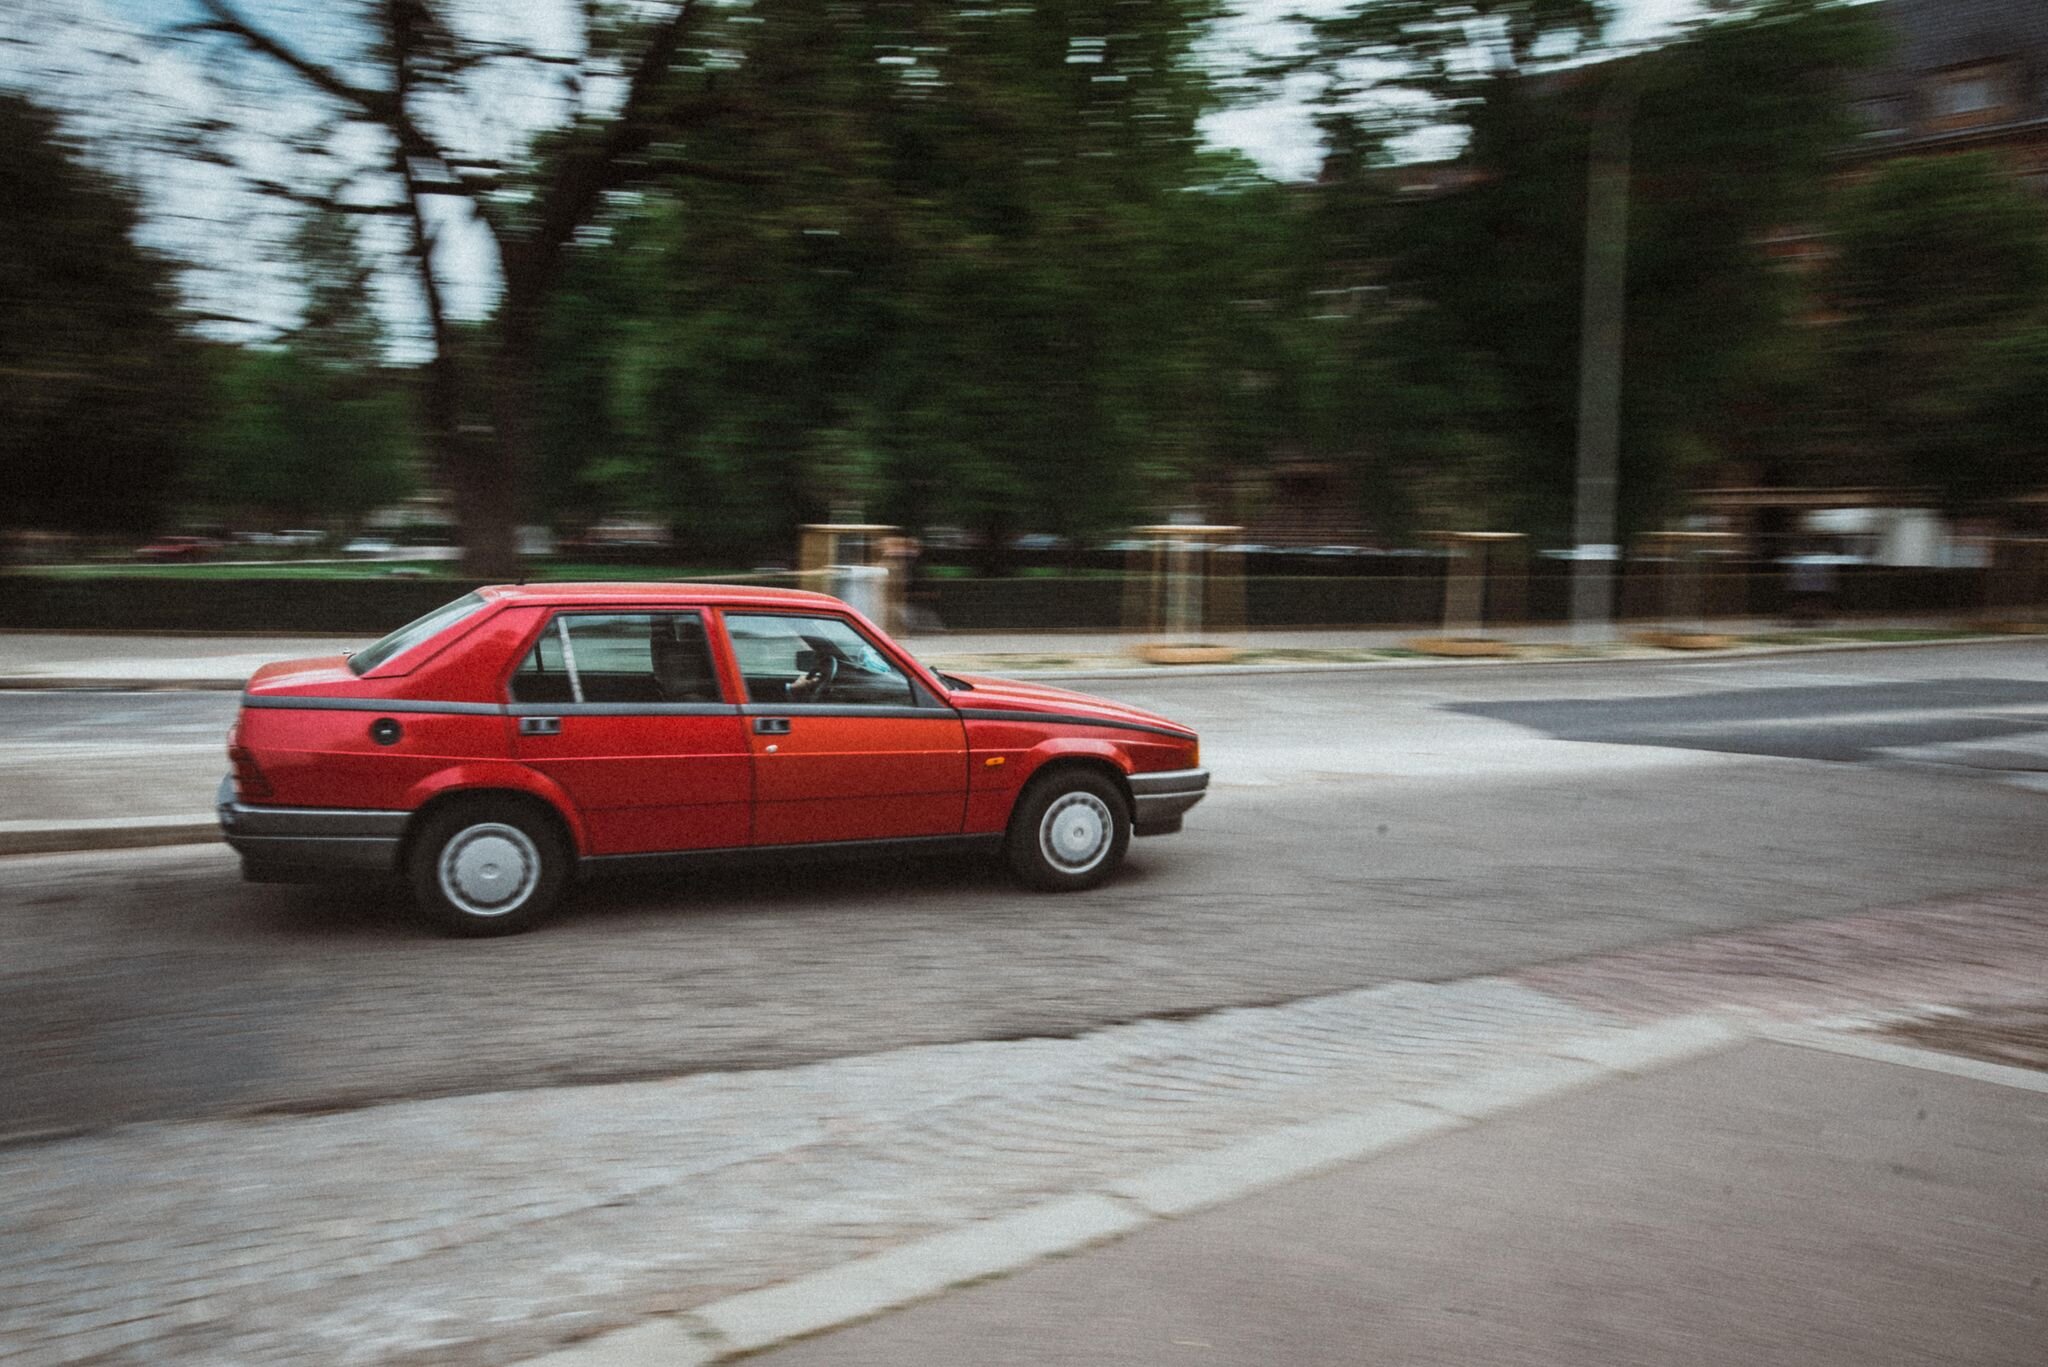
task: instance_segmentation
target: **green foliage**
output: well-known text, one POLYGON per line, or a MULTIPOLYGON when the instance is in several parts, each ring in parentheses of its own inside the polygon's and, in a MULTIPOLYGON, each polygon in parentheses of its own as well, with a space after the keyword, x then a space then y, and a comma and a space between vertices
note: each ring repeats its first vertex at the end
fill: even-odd
MULTIPOLYGON (((499 316, 470 327, 433 314, 437 364, 403 381, 388 368, 350 218, 316 211, 291 248, 306 285, 305 323, 271 350, 216 350, 210 385, 177 330, 166 269, 133 247, 134 202, 61 146, 44 117, 15 100, 0 105, 1 427, 29 521, 140 525, 154 517, 182 463, 185 494, 227 518, 344 522, 409 490, 421 433, 465 517, 506 533, 523 508, 570 525, 617 513, 666 520, 699 550, 738 561, 788 554, 795 522, 845 516, 1085 537, 1183 503, 1223 517, 1262 469, 1297 456, 1343 468, 1369 522, 1391 537, 1436 521, 1518 528, 1563 541, 1573 494, 1589 130, 1600 107, 1627 108, 1633 134, 1621 482, 1623 532, 1671 516, 1694 469, 1712 459, 1939 484, 1957 507, 2000 497, 2043 478, 2048 268, 2038 208, 1969 158, 1888 171, 1842 204, 1831 294, 1842 328, 1797 327, 1798 281, 1770 267, 1759 244, 1773 229, 1819 219, 1832 154, 1849 136, 1837 75, 1876 53, 1869 7, 1821 0, 1719 4, 1679 42, 1622 57, 1600 47, 1613 6, 1600 0, 1362 0, 1312 25, 1308 49, 1274 71, 1319 77, 1328 162, 1314 186, 1280 186, 1202 143, 1200 120, 1220 102, 1201 44, 1217 0, 1053 0, 1014 6, 928 5, 905 0, 755 0, 744 5, 582 7, 595 53, 648 75, 619 106, 579 106, 517 158, 418 155, 407 166, 446 191, 458 176, 498 245, 505 289, 499 316), (1428 186, 1403 158, 1426 146, 1461 149, 1428 186)), ((428 112, 483 98, 489 46, 452 31, 439 3, 353 4, 365 67, 428 112)), ((338 97, 346 119, 414 139, 388 100, 338 97)))
POLYGON ((700 58, 723 54, 720 95, 747 112, 734 136, 689 146, 718 168, 769 172, 729 186, 684 182, 636 199, 573 265, 549 317, 549 430, 578 457, 554 468, 558 496, 588 504, 625 498, 667 514, 691 540, 786 547, 793 522, 855 512, 909 522, 1095 531, 1215 467, 1256 454, 1269 436, 1233 399, 1260 331, 1245 300, 1284 216, 1281 193, 1230 159, 1201 153, 1195 125, 1209 98, 1191 48, 1213 6, 1184 0, 1100 0, 988 9, 761 0, 700 58))
POLYGON ((326 209, 310 213, 293 239, 293 254, 307 298, 300 322, 279 347, 219 350, 211 397, 214 416, 203 452, 186 471, 185 494, 220 520, 246 527, 314 524, 353 525, 370 511, 410 495, 416 488, 415 418, 403 378, 384 369, 382 331, 367 294, 369 275, 352 222, 338 210, 326 209))
POLYGON ((301 347, 274 349, 230 349, 220 355, 212 396, 215 417, 202 455, 188 471, 185 495, 224 522, 242 527, 353 524, 366 513, 414 493, 415 475, 410 406, 399 383, 374 371, 353 371, 324 362, 301 347))
POLYGON ((1315 22, 1310 49, 1282 70, 1313 70, 1325 79, 1322 98, 1330 120, 1370 128, 1383 137, 1441 117, 1477 95, 1489 82, 1578 58, 1596 49, 1615 7, 1606 0, 1390 0, 1358 0, 1350 9, 1315 22))
POLYGON ((2048 479, 2048 427, 2042 395, 2048 392, 2048 229, 2039 204, 1988 155, 1961 155, 1896 162, 1844 196, 1834 225, 1838 252, 1828 280, 1833 304, 1845 316, 1835 335, 1831 375, 1861 456, 1876 471, 1904 482, 1935 487, 1952 508, 1972 508, 2037 487, 2048 479))
MULTIPOLYGON (((1434 516, 1531 531, 1553 543, 1566 539, 1575 463, 1588 134, 1595 105, 1618 83, 1634 102, 1620 508, 1624 529, 1651 525, 1675 510, 1688 468, 1742 440, 1745 396, 1780 364, 1792 298, 1756 244, 1765 233, 1805 213, 1846 125, 1829 76, 1870 54, 1868 16, 1811 0, 1779 0, 1700 27, 1684 41, 1645 55, 1539 76, 1517 68, 1584 36, 1582 6, 1499 6, 1515 37, 1488 79, 1438 82, 1459 97, 1454 114, 1469 131, 1462 187, 1399 204, 1371 190, 1396 177, 1358 157, 1342 225, 1323 240, 1360 242, 1384 289, 1371 362, 1355 372, 1374 389, 1373 418, 1353 430, 1397 469, 1387 482, 1436 505, 1434 516)), ((1370 6, 1359 18, 1383 27, 1393 7, 1370 6)), ((1440 55, 1426 45, 1418 56, 1426 72, 1440 55)), ((1322 30, 1327 42, 1351 31, 1336 25, 1322 30)))
POLYGON ((149 530, 159 517, 198 420, 198 350, 178 329, 170 267, 135 243, 138 209, 133 193, 85 161, 60 135, 53 117, 19 96, 0 94, 0 476, 7 483, 6 525, 136 533, 149 530))

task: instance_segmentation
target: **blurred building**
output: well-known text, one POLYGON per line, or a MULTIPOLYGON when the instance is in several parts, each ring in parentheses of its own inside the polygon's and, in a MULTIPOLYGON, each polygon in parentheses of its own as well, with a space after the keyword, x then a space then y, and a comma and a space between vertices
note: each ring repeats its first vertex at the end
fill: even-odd
POLYGON ((1875 8, 1891 31, 1894 45, 1887 64, 1854 77, 1849 92, 1864 126, 1859 142, 1842 154, 1852 164, 1957 151, 1989 151, 2005 159, 2015 175, 2048 195, 2048 0, 1882 0, 1875 8))
MULTIPOLYGON (((1847 94, 1862 126, 1858 138, 1838 151, 1839 180, 1853 184, 1894 159, 1986 152, 2001 161, 2015 178, 2048 199, 2048 0, 1879 0, 1871 8, 1891 32, 1884 62, 1849 78, 1847 94)), ((1934 500, 1927 491, 1845 487, 1767 487, 1741 482, 1739 470, 1725 468, 1719 473, 1732 484, 1697 491, 1695 504, 1719 525, 1744 535, 1752 549, 1766 554, 1823 539, 1886 565, 1978 564, 1984 554, 1973 527, 1953 527, 1928 508, 1934 500)), ((1829 256, 1825 235, 1809 225, 1776 231, 1762 245, 1780 263, 1801 273, 1817 269, 1829 256)), ((1817 298, 1806 321, 1823 326, 1835 320, 1817 298)))
MULTIPOLYGON (((1839 150, 1840 179, 1854 183, 1892 159, 1984 151, 2004 162, 2015 178, 2048 198, 2048 0, 1881 0, 1871 7, 1891 32, 1886 62, 1851 77, 1847 93, 1862 127, 1856 141, 1839 150)), ((1792 269, 1811 269, 1826 259, 1825 239, 1811 227, 1790 227, 1770 235, 1765 250, 1792 269)))
MULTIPOLYGON (((1860 133, 1835 153, 1834 183, 1853 184, 1894 159, 1989 152, 2048 203, 2048 0, 1875 0, 1868 8, 1890 32, 1880 64, 1850 76, 1845 93, 1861 123, 1860 133)), ((1833 486, 1794 486, 1776 482, 1757 465, 1731 460, 1703 468, 1693 501, 1702 526, 1735 532, 1751 554, 1774 555, 1821 543, 1877 563, 1900 565, 1968 565, 1982 559, 1981 526, 1952 526, 1934 510, 1933 491, 1872 486, 1867 473, 1833 486)), ((1346 505, 1349 489, 1337 468, 1280 460, 1251 500, 1250 539, 1282 546, 1362 538, 1365 532, 1318 525, 1327 508, 1346 505)), ((1404 199, 1423 201, 1455 197, 1491 180, 1495 173, 1460 157, 1400 163, 1378 172, 1383 185, 1404 199)), ((1827 237, 1818 224, 1791 224, 1766 234, 1758 246, 1784 269, 1801 274, 1819 271, 1831 255, 1827 237)), ((1529 77, 1537 94, 1557 94, 1583 85, 1598 68, 1578 65, 1529 77)), ((1820 327, 1838 321, 1817 291, 1809 300, 1803 321, 1820 327)), ((2048 523, 2048 490, 2016 502, 2030 520, 2048 523)), ((1333 154, 1319 179, 1330 184, 1346 169, 1333 154)), ((1372 278, 1372 263, 1360 263, 1361 278, 1372 278)))

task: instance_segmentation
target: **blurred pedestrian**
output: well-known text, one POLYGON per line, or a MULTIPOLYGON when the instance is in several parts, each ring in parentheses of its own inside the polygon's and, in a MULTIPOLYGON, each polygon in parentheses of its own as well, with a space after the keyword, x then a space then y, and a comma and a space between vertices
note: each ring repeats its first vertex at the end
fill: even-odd
POLYGON ((1811 626, 1821 624, 1830 615, 1835 591, 1835 557, 1818 548, 1814 548, 1791 558, 1789 565, 1789 585, 1791 601, 1791 619, 1798 624, 1811 626))

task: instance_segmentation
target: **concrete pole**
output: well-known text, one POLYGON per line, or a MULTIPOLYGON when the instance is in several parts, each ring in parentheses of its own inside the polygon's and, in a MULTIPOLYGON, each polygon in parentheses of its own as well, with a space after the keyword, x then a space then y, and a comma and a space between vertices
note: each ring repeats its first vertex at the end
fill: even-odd
POLYGON ((1638 90, 1632 73, 1622 70, 1596 108, 1589 157, 1587 224, 1583 287, 1580 403, 1571 606, 1573 641, 1583 646, 1613 639, 1615 567, 1618 561, 1616 499, 1625 302, 1631 135, 1638 90))

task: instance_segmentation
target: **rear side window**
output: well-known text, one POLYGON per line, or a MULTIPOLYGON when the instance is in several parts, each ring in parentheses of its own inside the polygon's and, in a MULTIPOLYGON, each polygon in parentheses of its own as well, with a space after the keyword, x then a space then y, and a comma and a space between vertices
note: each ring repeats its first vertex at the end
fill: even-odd
POLYGON ((513 677, 510 692, 514 702, 554 704, 625 704, 718 703, 722 700, 701 617, 695 613, 630 613, 622 614, 562 614, 553 619, 513 677))
POLYGON ((472 593, 454 601, 402 627, 349 658, 349 666, 359 676, 377 668, 398 655, 432 638, 474 614, 486 605, 482 595, 472 593))

